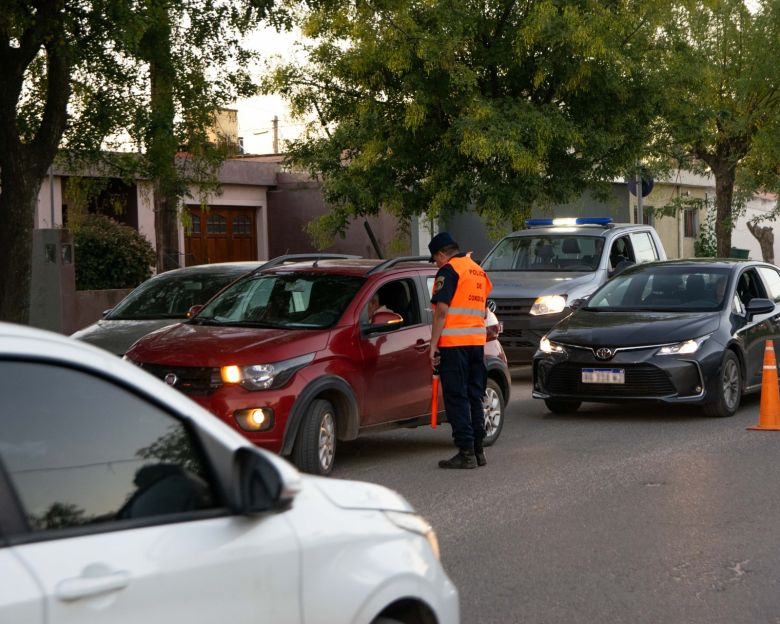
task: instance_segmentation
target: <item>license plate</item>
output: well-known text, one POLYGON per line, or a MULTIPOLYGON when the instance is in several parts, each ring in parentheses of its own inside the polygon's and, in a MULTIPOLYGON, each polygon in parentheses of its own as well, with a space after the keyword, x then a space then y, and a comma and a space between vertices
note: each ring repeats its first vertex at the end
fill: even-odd
POLYGON ((604 369, 584 368, 582 371, 582 383, 609 384, 625 384, 625 370, 616 368, 610 369, 604 369))

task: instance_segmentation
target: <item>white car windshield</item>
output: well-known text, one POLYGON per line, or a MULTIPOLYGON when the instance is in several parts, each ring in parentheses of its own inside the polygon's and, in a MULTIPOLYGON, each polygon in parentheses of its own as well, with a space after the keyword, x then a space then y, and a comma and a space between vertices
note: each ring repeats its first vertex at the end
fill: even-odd
POLYGON ((592 272, 598 267, 604 243, 603 237, 583 236, 562 233, 560 235, 518 236, 505 238, 481 263, 484 270, 497 271, 549 271, 572 272, 592 272))

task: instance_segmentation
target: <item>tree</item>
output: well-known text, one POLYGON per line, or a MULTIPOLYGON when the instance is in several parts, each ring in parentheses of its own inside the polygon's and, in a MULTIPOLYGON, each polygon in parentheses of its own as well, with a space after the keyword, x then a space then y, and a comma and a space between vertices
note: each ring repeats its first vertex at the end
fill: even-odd
POLYGON ((769 226, 761 226, 758 220, 752 220, 747 223, 748 228, 751 233, 759 242, 762 254, 762 259, 766 262, 774 264, 774 238, 773 227, 769 226))
MULTIPOLYGON (((273 0, 195 0, 185 3, 162 0, 4 0, 0 18, 0 220, 0 319, 22 323, 28 321, 33 220, 41 182, 59 147, 66 147, 72 163, 110 160, 112 166, 152 176, 166 200, 184 195, 189 177, 210 183, 221 153, 209 147, 207 133, 215 108, 250 92, 251 86, 244 66, 250 56, 238 43, 240 35, 269 14, 273 0), (148 149, 148 158, 106 157, 105 147, 125 145, 129 134, 139 150, 148 149), (172 165, 179 145, 186 145, 194 157, 181 167, 172 165)), ((171 220, 165 222, 170 237, 171 220)), ((284 20, 281 12, 274 19, 284 20)))
POLYGON ((122 54, 110 44, 118 35, 112 2, 77 3, 66 0, 5 0, 0 15, 0 223, 0 319, 24 323, 28 321, 33 220, 41 181, 52 162, 62 139, 68 133, 84 143, 97 142, 114 128, 117 116, 126 108, 120 100, 113 109, 107 104, 112 96, 106 85, 123 74, 122 54), (91 77, 84 73, 89 64, 91 77))
POLYGON ((318 42, 304 49, 309 63, 278 65, 265 81, 264 89, 282 94, 298 116, 317 116, 305 137, 288 145, 289 160, 322 179, 325 197, 334 209, 319 226, 330 233, 343 232, 351 218, 376 213, 381 206, 403 217, 424 212, 432 216, 474 208, 490 222, 521 219, 534 206, 566 201, 591 186, 605 194, 610 182, 630 168, 640 154, 656 110, 652 39, 669 3, 657 2, 531 0, 520 3, 507 0, 410 2, 406 0, 326 1, 315 3, 300 22, 304 33, 318 42))
POLYGON ((767 159, 768 149, 761 157, 756 151, 759 146, 777 143, 780 108, 780 64, 777 52, 780 39, 780 12, 775 0, 760 0, 754 12, 750 11, 743 0, 699 0, 677 7, 665 28, 665 110, 655 146, 677 159, 682 166, 703 172, 711 172, 715 179, 716 205, 715 233, 718 257, 730 256, 732 228, 744 205, 744 197, 761 184, 767 185, 767 173, 772 172, 775 186, 778 159, 767 159))
POLYGON ((154 182, 158 269, 163 270, 179 266, 178 234, 179 230, 178 206, 180 198, 187 194, 188 183, 194 179, 204 190, 216 187, 216 169, 230 150, 237 147, 214 142, 206 130, 213 126, 213 116, 216 110, 239 97, 252 95, 257 91, 246 70, 254 56, 242 45, 241 37, 266 17, 279 27, 286 24, 285 10, 273 8, 273 0, 200 0, 183 3, 177 0, 137 0, 132 8, 144 25, 141 37, 131 42, 133 54, 146 65, 149 97, 148 107, 137 110, 134 134, 145 148, 144 173, 154 182), (177 160, 177 152, 186 150, 187 158, 177 160))

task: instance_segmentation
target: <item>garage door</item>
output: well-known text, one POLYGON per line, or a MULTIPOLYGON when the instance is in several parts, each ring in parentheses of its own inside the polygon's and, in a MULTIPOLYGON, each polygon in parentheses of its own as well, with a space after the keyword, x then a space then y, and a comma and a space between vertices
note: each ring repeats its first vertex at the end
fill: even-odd
POLYGON ((255 223, 255 209, 239 207, 214 207, 206 211, 192 205, 188 209, 192 222, 192 230, 185 234, 186 266, 217 262, 257 260, 257 247, 255 223))

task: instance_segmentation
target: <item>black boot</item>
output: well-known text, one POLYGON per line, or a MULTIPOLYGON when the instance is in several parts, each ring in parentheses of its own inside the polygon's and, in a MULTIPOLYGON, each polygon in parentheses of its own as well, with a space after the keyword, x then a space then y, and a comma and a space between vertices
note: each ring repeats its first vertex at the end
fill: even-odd
POLYGON ((474 452, 477 465, 481 467, 486 465, 486 457, 485 455, 482 440, 474 442, 474 452))
POLYGON ((458 453, 449 460, 443 460, 439 461, 439 467, 447 469, 472 469, 477 467, 477 462, 475 456, 474 451, 470 449, 460 449, 458 453))

